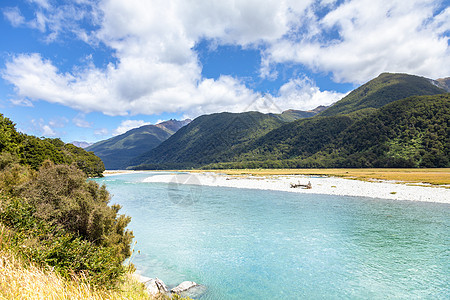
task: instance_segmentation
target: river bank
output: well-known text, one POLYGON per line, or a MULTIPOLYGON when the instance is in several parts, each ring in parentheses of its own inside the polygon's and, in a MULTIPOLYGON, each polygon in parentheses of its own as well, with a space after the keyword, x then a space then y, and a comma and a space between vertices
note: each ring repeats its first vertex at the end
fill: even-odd
POLYGON ((308 175, 272 175, 262 176, 246 174, 238 175, 230 175, 212 172, 193 172, 191 173, 174 173, 170 174, 164 173, 153 175, 145 179, 144 182, 160 182, 212 186, 253 189, 283 191, 297 193, 323 194, 343 196, 355 196, 396 200, 405 200, 444 203, 450 204, 450 190, 444 186, 438 186, 426 184, 415 184, 396 181, 389 181, 379 180, 365 181, 348 179, 335 177, 308 175), (304 185, 311 183, 311 189, 297 188, 291 188, 291 184, 300 184, 304 185))

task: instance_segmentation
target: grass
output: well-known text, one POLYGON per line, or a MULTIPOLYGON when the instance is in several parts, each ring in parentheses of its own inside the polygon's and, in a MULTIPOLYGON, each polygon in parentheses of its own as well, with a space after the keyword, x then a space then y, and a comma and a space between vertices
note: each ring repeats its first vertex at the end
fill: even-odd
POLYGON ((95 289, 79 278, 66 279, 55 272, 50 268, 43 268, 18 258, 9 242, 10 232, 0 223, 0 299, 87 299, 91 300, 104 299, 150 299, 150 295, 146 292, 143 284, 139 282, 130 274, 125 275, 121 284, 117 290, 95 289))
POLYGON ((121 284, 114 290, 103 288, 94 288, 79 278, 68 279, 61 276, 50 268, 44 268, 22 259, 17 256, 10 242, 11 233, 4 225, 0 223, 0 300, 35 299, 70 300, 131 300, 135 299, 156 300, 193 300, 189 297, 185 298, 174 294, 170 296, 160 294, 152 297, 146 290, 144 284, 140 282, 130 273, 126 274, 122 279, 121 284))
POLYGON ((90 299, 94 300, 101 299, 149 299, 149 295, 144 290, 143 286, 128 275, 125 281, 122 285, 120 291, 99 290, 95 290, 81 281, 75 280, 68 280, 62 277, 50 270, 45 270, 30 264, 25 266, 22 262, 17 260, 13 255, 4 251, 0 251, 0 299, 7 299, 90 299))
MULTIPOLYGON (((327 176, 331 176, 368 181, 373 180, 391 180, 409 183, 426 183, 434 185, 450 185, 450 168, 432 168, 427 169, 240 169, 218 170, 210 170, 211 172, 224 173, 228 175, 248 175, 250 174, 258 176, 285 175, 306 175, 327 176)), ((205 170, 196 170, 193 172, 209 172, 205 170)))

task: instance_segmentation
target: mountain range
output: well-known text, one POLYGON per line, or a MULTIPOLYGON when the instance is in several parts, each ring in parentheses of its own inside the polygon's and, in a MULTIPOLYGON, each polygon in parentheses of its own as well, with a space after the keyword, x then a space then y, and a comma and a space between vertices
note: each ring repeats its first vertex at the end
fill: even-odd
POLYGON ((142 127, 106 141, 97 143, 88 148, 103 159, 107 168, 161 169, 212 168, 258 168, 337 167, 448 167, 450 163, 450 133, 448 125, 450 123, 449 78, 434 80, 413 75, 384 73, 356 89, 330 107, 320 107, 312 111, 289 110, 279 114, 265 114, 257 112, 231 113, 226 112, 200 116, 188 124, 156 140, 154 133, 143 136, 139 139, 132 139, 134 147, 140 146, 140 152, 130 152, 125 149, 128 134, 141 131, 142 127), (105 149, 105 144, 108 152, 101 152, 101 145, 105 149), (113 158, 114 164, 109 164, 109 158, 113 158), (105 153, 109 156, 106 161, 103 157, 105 153), (152 142, 147 139, 153 135, 152 142))
POLYGON ((182 121, 174 120, 170 120, 154 125, 147 125, 127 131, 127 132, 109 139, 98 142, 85 148, 88 151, 92 151, 96 155, 101 158, 105 165, 105 169, 124 169, 129 166, 129 161, 134 158, 154 148, 170 137, 172 135, 180 128, 191 122, 190 118, 182 121))

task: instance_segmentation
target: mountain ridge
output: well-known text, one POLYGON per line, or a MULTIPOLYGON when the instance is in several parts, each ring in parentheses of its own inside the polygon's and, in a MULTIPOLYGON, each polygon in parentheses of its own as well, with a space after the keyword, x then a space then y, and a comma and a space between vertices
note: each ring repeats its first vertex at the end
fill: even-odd
POLYGON ((96 143, 86 148, 87 151, 92 151, 96 155, 101 158, 105 165, 105 169, 116 169, 127 168, 129 160, 143 153, 152 149, 168 138, 180 128, 187 124, 192 120, 188 119, 181 121, 172 119, 155 125, 145 125, 138 128, 134 128, 120 135, 96 143))
MULTIPOLYGON (((378 113, 381 108, 395 102, 409 97, 422 96, 424 100, 429 96, 445 94, 445 90, 437 86, 429 79, 413 75, 384 73, 351 92, 345 97, 330 107, 311 117, 288 122, 283 122, 281 118, 273 114, 264 115, 254 113, 250 121, 246 113, 234 115, 216 114, 201 116, 193 120, 191 124, 175 134, 155 148, 130 162, 138 168, 166 168, 177 169, 181 168, 220 167, 220 164, 241 165, 248 167, 267 167, 271 164, 263 163, 272 160, 277 161, 273 167, 286 167, 299 166, 294 164, 284 164, 283 160, 302 160, 302 167, 323 167, 339 165, 339 159, 330 159, 332 153, 338 151, 333 148, 333 139, 345 139, 339 135, 360 120, 371 120, 370 116, 378 113), (206 128, 194 128, 197 123, 202 122, 208 117, 206 128), (224 126, 237 118, 240 123, 233 126, 224 126), (249 125, 258 128, 249 130, 249 125), (260 161, 252 165, 250 161, 260 161)), ((401 165, 404 161, 400 159, 396 161, 387 162, 385 166, 401 165)), ((449 97, 445 97, 437 102, 445 109, 449 97)), ((402 104, 407 109, 414 109, 407 105, 407 101, 402 104)), ((340 147, 339 151, 344 152, 345 147, 340 147)), ((415 112, 420 119, 421 112, 415 112)), ((346 158, 352 154, 345 153, 346 158)), ((444 114, 443 119, 449 118, 444 114)), ((382 158, 376 157, 378 162, 382 158)), ((421 166, 416 162, 414 166, 421 166)), ((443 150, 438 151, 440 156, 443 150)), ((393 122, 390 126, 396 126, 393 122)))
POLYGON ((447 91, 439 86, 430 79, 414 75, 398 73, 382 73, 377 77, 362 85, 351 92, 346 96, 332 105, 327 109, 321 112, 319 115, 326 116, 349 113, 366 108, 379 108, 394 101, 412 96, 421 95, 431 95, 444 93, 447 91))

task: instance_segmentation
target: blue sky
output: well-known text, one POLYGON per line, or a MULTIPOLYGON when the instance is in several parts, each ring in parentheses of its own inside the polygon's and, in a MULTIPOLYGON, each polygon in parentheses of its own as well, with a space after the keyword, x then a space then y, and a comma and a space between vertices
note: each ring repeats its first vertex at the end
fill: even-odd
POLYGON ((227 0, 188 1, 184 0, 1 0, 0 5, 0 112, 17 123, 17 128, 28 134, 61 138, 65 143, 77 140, 92 142, 104 139, 141 125, 152 124, 172 118, 193 118, 202 114, 226 111, 237 112, 253 110, 264 112, 280 112, 287 109, 306 110, 335 102, 353 89, 384 72, 399 72, 419 75, 434 79, 450 76, 450 14, 449 1, 399 0, 227 0))

